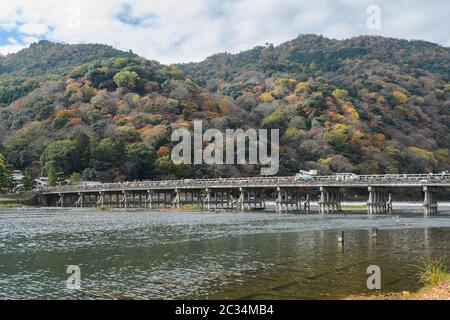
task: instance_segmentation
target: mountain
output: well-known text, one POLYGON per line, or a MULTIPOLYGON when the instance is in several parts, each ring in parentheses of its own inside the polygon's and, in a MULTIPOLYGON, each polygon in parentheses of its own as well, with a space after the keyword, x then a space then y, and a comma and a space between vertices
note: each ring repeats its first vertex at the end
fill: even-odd
POLYGON ((338 172, 381 173, 426 172, 450 169, 450 83, 450 50, 432 43, 376 37, 360 37, 339 41, 313 35, 305 35, 275 47, 270 44, 237 54, 216 54, 201 62, 167 66, 108 46, 92 44, 72 45, 41 41, 17 53, 0 58, 0 150, 12 167, 19 169, 31 168, 35 175, 42 172, 53 178, 82 175, 86 179, 117 181, 128 179, 253 175, 260 174, 257 166, 238 166, 174 165, 170 160, 170 152, 175 143, 170 141, 172 130, 181 127, 192 128, 193 119, 204 119, 205 126, 222 130, 229 128, 280 128, 281 174, 292 174, 301 169, 318 169, 322 173, 338 172))
POLYGON ((115 57, 137 57, 135 54, 122 52, 106 45, 94 44, 87 44, 67 45, 59 43, 54 43, 44 40, 30 45, 30 47, 15 54, 11 54, 5 57, 0 56, 0 104, 8 104, 37 88, 46 81, 52 79, 57 79, 68 71, 77 66, 94 61, 104 59, 115 57))
POLYGON ((282 146, 289 159, 296 159, 291 164, 291 172, 300 167, 318 167, 324 171, 355 171, 364 173, 379 172, 395 173, 400 172, 419 172, 448 169, 449 163, 448 150, 450 146, 449 132, 450 124, 450 49, 423 41, 410 41, 379 37, 363 36, 341 41, 314 35, 304 35, 275 47, 270 44, 237 54, 216 54, 199 63, 180 64, 180 68, 208 90, 231 97, 236 104, 248 112, 256 126, 282 128, 282 146))
POLYGON ((176 67, 162 65, 155 61, 146 60, 131 53, 123 52, 101 45, 68 45, 40 42, 18 53, 2 58, 0 83, 10 83, 8 87, 1 86, 0 91, 15 92, 19 98, 10 102, 6 99, 0 109, 0 153, 4 154, 9 164, 16 169, 31 167, 35 176, 40 172, 56 177, 67 177, 75 173, 83 174, 85 179, 98 179, 104 181, 116 181, 180 175, 187 176, 198 174, 209 175, 208 171, 202 167, 195 170, 186 166, 174 166, 169 160, 172 129, 180 127, 189 127, 193 119, 202 119, 210 123, 219 122, 226 126, 236 126, 242 124, 242 112, 226 97, 209 92, 188 78, 176 67), (20 91, 20 87, 31 82, 35 87, 20 91))

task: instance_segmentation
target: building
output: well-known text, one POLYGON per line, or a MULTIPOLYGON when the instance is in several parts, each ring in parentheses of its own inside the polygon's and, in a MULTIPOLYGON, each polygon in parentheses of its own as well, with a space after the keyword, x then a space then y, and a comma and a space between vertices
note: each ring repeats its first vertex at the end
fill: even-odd
POLYGON ((21 183, 24 176, 23 175, 21 171, 19 170, 14 170, 12 173, 12 177, 15 185, 17 185, 21 183))
POLYGON ((48 185, 48 177, 39 177, 35 179, 34 180, 34 186, 37 188, 43 187, 47 187, 48 185))

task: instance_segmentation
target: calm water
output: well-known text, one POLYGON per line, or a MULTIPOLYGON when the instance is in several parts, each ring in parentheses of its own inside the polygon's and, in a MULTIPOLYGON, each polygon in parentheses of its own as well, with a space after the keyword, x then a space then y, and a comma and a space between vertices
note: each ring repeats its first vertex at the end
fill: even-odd
POLYGON ((424 218, 420 213, 413 213, 371 217, 364 214, 353 214, 329 216, 258 213, 192 213, 104 211, 54 208, 50 209, 0 209, 0 299, 28 298, 86 299, 95 298, 209 299, 217 298, 245 299, 311 299, 334 298, 366 292, 366 268, 370 265, 380 265, 382 273, 382 286, 384 291, 413 290, 417 288, 417 266, 429 257, 442 257, 450 267, 450 215, 448 211, 437 217, 424 218), (81 269, 81 290, 66 289, 66 265, 78 265, 81 269), (345 230, 345 247, 338 249, 336 237, 339 230, 345 230), (372 227, 380 228, 378 242, 369 236, 372 227))

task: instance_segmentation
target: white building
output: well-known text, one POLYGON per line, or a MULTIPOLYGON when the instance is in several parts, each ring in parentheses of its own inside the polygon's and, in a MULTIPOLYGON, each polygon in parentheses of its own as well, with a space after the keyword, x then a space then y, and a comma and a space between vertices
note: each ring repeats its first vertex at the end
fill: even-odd
POLYGON ((40 187, 47 187, 48 185, 48 177, 39 177, 35 179, 34 178, 34 183, 35 187, 39 188, 40 187))
POLYGON ((20 183, 21 183, 22 180, 24 176, 23 175, 20 170, 14 170, 12 174, 12 179, 13 177, 14 182, 16 185, 20 183))

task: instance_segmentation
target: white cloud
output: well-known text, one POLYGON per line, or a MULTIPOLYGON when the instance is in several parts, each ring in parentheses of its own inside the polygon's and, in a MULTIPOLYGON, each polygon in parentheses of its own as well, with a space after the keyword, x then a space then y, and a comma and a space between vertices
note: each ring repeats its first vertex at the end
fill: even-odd
MULTIPOLYGON (((166 63, 192 61, 198 61, 214 53, 226 51, 237 52, 270 42, 277 44, 291 39, 302 33, 314 33, 336 38, 343 38, 364 34, 372 34, 374 30, 368 30, 366 26, 367 15, 366 10, 369 5, 376 4, 381 8, 382 30, 375 30, 380 35, 411 39, 419 38, 446 45, 450 43, 449 31, 450 27, 450 3, 446 0, 423 1, 419 0, 392 1, 388 0, 319 0, 315 1, 299 0, 192 0, 188 2, 184 0, 96 0, 42 0, 38 1, 26 0, 0 0, 0 29, 13 29, 25 36, 40 36, 50 40, 71 43, 106 43, 125 50, 131 49, 140 55, 166 63), (118 16, 127 14, 132 15, 120 21, 118 16), (127 20, 136 24, 126 24, 127 20), (146 22, 139 26, 140 21, 146 22)), ((0 47, 1 52, 8 50, 18 50, 19 46, 14 47, 10 44, 0 47)))
POLYGON ((35 37, 31 36, 27 36, 22 38, 22 42, 25 44, 29 44, 34 43, 40 40, 35 37))
POLYGON ((13 22, 9 22, 5 21, 6 22, 1 21, 0 24, 0 29, 6 30, 8 31, 13 30, 16 26, 17 25, 13 22))
POLYGON ((26 23, 19 26, 18 29, 19 32, 29 35, 42 35, 46 34, 49 30, 49 29, 46 24, 38 23, 26 23))
POLYGON ((0 54, 4 55, 8 55, 6 54, 17 52, 27 47, 26 45, 16 44, 10 44, 6 45, 0 46, 0 54))

